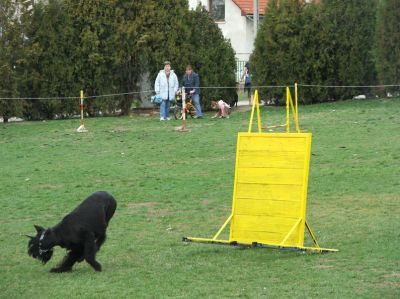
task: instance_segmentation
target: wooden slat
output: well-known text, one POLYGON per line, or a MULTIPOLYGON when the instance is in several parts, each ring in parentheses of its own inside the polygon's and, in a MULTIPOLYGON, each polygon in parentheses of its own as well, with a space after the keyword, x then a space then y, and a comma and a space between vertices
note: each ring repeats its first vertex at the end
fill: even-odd
POLYGON ((284 233, 289 231, 291 229, 298 219, 299 218, 292 217, 292 218, 276 216, 269 216, 247 215, 234 215, 232 220, 236 228, 240 230, 245 230, 264 231, 284 233))
POLYGON ((283 152, 261 151, 239 151, 238 167, 243 168, 243 167, 266 168, 279 168, 300 169, 304 169, 305 152, 283 152))
POLYGON ((271 200, 293 201, 298 202, 300 197, 302 196, 302 185, 277 185, 269 184, 271 185, 263 184, 255 184, 237 183, 236 188, 236 198, 262 199, 271 200))
POLYGON ((303 182, 303 177, 304 173, 303 169, 295 169, 273 168, 250 168, 244 167, 238 169, 237 182, 242 183, 268 184, 269 185, 274 184, 283 185, 281 184, 290 185, 301 185, 303 182))
POLYGON ((236 215, 244 215, 271 216, 269 217, 277 216, 298 218, 302 216, 301 213, 301 203, 297 201, 292 202, 288 201, 262 200, 246 199, 237 199, 235 205, 234 210, 236 215))
POLYGON ((251 136, 245 137, 241 137, 241 141, 239 147, 239 151, 249 150, 252 151, 256 151, 265 150, 279 152, 304 152, 305 148, 306 138, 294 138, 290 139, 278 137, 269 136, 257 138, 251 136))

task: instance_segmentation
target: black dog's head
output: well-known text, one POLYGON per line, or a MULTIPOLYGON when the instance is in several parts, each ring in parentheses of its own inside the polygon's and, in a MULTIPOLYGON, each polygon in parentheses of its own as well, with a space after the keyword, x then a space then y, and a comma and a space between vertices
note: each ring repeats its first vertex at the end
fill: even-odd
POLYGON ((47 230, 40 226, 34 225, 37 232, 36 237, 28 236, 30 239, 28 243, 28 254, 34 258, 40 260, 44 264, 48 262, 51 258, 53 254, 53 250, 51 246, 50 247, 51 231, 47 230))

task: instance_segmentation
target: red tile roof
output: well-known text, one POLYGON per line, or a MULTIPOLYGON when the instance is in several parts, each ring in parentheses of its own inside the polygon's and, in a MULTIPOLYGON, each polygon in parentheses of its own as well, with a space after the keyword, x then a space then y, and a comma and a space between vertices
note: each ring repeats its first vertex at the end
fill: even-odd
MULTIPOLYGON (((253 15, 253 4, 254 0, 232 0, 241 10, 242 15, 253 15)), ((265 9, 267 5, 268 1, 269 0, 259 0, 259 13, 260 15, 264 15, 265 9)))

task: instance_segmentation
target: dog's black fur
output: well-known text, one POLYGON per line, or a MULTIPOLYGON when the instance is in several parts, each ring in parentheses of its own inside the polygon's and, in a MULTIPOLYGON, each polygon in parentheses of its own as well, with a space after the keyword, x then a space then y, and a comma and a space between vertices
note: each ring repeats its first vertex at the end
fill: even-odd
POLYGON ((236 90, 232 92, 232 94, 231 99, 232 99, 230 103, 229 103, 231 107, 232 108, 236 106, 237 108, 238 100, 238 94, 236 90))
POLYGON ((67 254, 63 260, 56 268, 52 268, 50 272, 66 272, 71 271, 73 266, 76 262, 80 262, 84 259, 97 271, 101 271, 102 267, 95 259, 96 253, 104 242, 106 237, 106 231, 108 224, 114 213, 117 205, 115 200, 109 193, 100 191, 92 194, 70 213, 63 218, 58 224, 48 229, 35 225, 37 235, 34 237, 29 236, 30 240, 28 244, 28 254, 33 257, 41 261, 45 264, 51 259, 54 246, 59 246, 68 250, 67 254))

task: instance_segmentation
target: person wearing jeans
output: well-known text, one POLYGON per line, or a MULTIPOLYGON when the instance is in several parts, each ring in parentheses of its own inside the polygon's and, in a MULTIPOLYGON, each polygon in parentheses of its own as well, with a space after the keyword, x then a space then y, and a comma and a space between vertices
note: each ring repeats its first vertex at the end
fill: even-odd
POLYGON ((192 67, 191 65, 187 65, 185 73, 184 77, 183 75, 181 86, 185 87, 185 92, 191 95, 196 112, 196 118, 203 118, 203 116, 200 103, 200 83, 199 76, 197 73, 193 72, 192 67))
POLYGON ((174 101, 176 93, 179 87, 179 83, 176 75, 172 69, 171 71, 171 66, 169 61, 164 61, 164 69, 159 72, 156 79, 154 87, 156 94, 160 96, 163 100, 160 106, 160 121, 170 120, 169 113, 171 101, 174 101))
POLYGON ((244 93, 248 92, 247 93, 248 101, 249 101, 249 105, 252 105, 253 99, 253 97, 251 89, 251 78, 252 76, 250 72, 249 64, 248 61, 245 65, 242 76, 241 77, 241 81, 244 81, 244 93))

